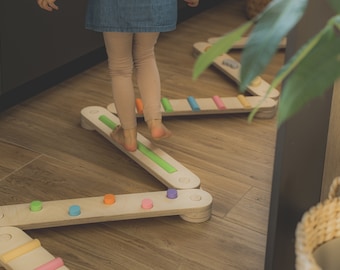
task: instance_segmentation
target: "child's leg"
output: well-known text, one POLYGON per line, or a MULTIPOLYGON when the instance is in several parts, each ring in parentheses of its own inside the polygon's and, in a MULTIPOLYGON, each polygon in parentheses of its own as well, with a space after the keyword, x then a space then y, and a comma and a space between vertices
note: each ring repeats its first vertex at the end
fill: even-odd
POLYGON ((171 133, 162 123, 162 119, 160 102, 161 98, 161 90, 159 73, 155 58, 154 47, 158 39, 159 33, 136 33, 134 37, 134 47, 133 52, 135 68, 136 68, 136 75, 137 81, 144 107, 143 111, 145 120, 146 121, 151 132, 151 136, 155 139, 169 137, 171 133))
POLYGON ((137 125, 135 113, 135 100, 134 89, 132 80, 133 68, 132 47, 133 37, 133 33, 128 33, 104 32, 104 38, 108 59, 109 70, 112 81, 112 87, 113 97, 119 118, 120 118, 122 129, 119 129, 112 133, 112 137, 121 144, 129 151, 135 151, 137 147, 137 140, 136 142, 137 131, 136 127, 137 125))

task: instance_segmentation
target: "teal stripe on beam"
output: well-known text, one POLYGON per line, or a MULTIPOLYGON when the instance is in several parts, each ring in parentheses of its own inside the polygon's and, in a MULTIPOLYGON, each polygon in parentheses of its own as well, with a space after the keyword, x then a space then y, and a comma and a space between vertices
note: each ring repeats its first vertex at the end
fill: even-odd
POLYGON ((200 111, 200 108, 196 101, 194 97, 190 96, 186 98, 188 99, 187 100, 191 107, 193 111, 200 111))

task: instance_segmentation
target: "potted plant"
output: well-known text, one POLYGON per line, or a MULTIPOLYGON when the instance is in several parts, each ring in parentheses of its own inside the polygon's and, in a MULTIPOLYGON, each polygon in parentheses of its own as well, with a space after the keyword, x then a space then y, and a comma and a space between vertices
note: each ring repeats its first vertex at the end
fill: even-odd
MULTIPOLYGON (((333 84, 336 79, 340 77, 340 0, 327 0, 330 5, 335 11, 335 15, 326 24, 323 29, 302 46, 300 50, 284 64, 277 74, 272 82, 267 94, 284 80, 285 80, 283 87, 278 109, 278 124, 281 124, 293 115, 312 99, 323 94, 325 90, 333 84)), ((242 53, 240 77, 239 91, 244 92, 253 79, 262 73, 275 53, 280 42, 300 20, 305 11, 308 4, 308 0, 272 0, 262 12, 223 37, 208 50, 199 56, 195 64, 193 71, 193 78, 197 79, 202 72, 213 62, 215 58, 223 53, 228 52, 235 42, 237 42, 246 32, 250 31, 249 39, 242 53)), ((250 115, 249 119, 251 120, 256 111, 256 108, 250 115)))

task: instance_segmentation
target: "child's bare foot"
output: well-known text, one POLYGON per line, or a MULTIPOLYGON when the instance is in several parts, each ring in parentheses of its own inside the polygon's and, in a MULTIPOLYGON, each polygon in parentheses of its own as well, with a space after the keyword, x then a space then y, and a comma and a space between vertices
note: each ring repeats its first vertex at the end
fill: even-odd
POLYGON ((133 152, 137 150, 137 130, 136 128, 128 129, 124 129, 120 127, 122 126, 117 126, 110 135, 115 141, 121 145, 128 151, 133 152))
POLYGON ((152 137, 154 140, 161 139, 169 137, 172 135, 171 131, 169 130, 165 127, 160 119, 156 119, 152 120, 146 121, 152 137))

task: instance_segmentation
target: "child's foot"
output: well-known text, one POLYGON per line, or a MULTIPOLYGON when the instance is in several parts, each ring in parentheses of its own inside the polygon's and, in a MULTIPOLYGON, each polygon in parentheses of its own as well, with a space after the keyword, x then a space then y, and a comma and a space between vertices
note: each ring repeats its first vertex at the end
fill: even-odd
POLYGON ((124 129, 120 127, 122 126, 117 126, 112 132, 110 135, 115 141, 121 145, 128 151, 133 152, 137 150, 137 130, 136 128, 128 129, 124 129))
POLYGON ((156 119, 152 120, 146 121, 151 134, 152 138, 156 140, 166 138, 171 136, 172 134, 170 130, 169 130, 165 127, 160 119, 156 119))

